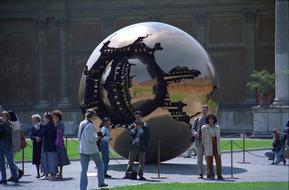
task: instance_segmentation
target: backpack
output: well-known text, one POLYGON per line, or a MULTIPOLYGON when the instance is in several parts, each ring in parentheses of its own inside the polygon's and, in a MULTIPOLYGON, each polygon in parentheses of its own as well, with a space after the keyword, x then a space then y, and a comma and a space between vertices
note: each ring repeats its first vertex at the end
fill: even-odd
POLYGON ((56 134, 55 143, 54 141, 55 146, 59 148, 63 148, 64 147, 64 143, 62 131, 60 129, 56 129, 56 134))

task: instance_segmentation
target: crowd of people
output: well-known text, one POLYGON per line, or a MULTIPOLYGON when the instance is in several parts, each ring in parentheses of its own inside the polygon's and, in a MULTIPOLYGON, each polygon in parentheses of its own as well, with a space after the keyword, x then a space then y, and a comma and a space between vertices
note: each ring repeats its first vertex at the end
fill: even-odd
MULTIPOLYGON (((79 126, 78 136, 79 142, 80 140, 78 151, 80 155, 81 170, 80 183, 80 190, 86 190, 88 182, 87 177, 87 172, 90 158, 92 159, 96 165, 97 170, 98 184, 99 187, 104 187, 108 186, 104 181, 105 178, 111 178, 111 175, 107 174, 109 159, 109 141, 113 139, 110 132, 111 128, 111 122, 109 117, 105 117, 102 121, 102 124, 98 127, 94 126, 94 121, 97 117, 96 112, 92 109, 88 109, 85 114, 85 119, 81 122, 79 126)), ((149 136, 149 128, 147 124, 142 119, 142 113, 139 111, 134 112, 135 121, 128 127, 129 133, 129 140, 130 144, 129 151, 129 160, 126 172, 124 178, 130 179, 136 179, 136 175, 138 176, 140 180, 145 180, 144 173, 145 153, 147 149, 148 142, 149 136), (138 157, 139 163, 139 168, 137 172, 134 169, 134 162, 138 157), (136 173, 133 178, 130 175, 133 170, 136 173)))
MULTIPOLYGON (((51 113, 46 111, 44 115, 44 120, 42 123, 40 114, 33 114, 31 117, 32 125, 30 133, 30 138, 32 141, 32 164, 36 165, 37 176, 35 177, 41 180, 53 180, 62 178, 63 172, 63 166, 71 164, 70 163, 64 144, 64 133, 65 127, 62 121, 62 112, 58 110, 55 110, 51 113)), ((24 173, 17 165, 14 161, 15 153, 20 151, 23 148, 21 142, 23 140, 21 127, 19 122, 15 113, 12 111, 2 111, 0 118, 0 156, 1 184, 7 184, 7 181, 11 181, 18 183, 20 178, 22 177, 24 173), (11 172, 11 177, 7 179, 5 164, 5 157, 7 161, 11 172)))
MULTIPOLYGON (((111 122, 109 118, 105 117, 101 125, 97 130, 93 120, 96 119, 96 112, 92 109, 88 109, 85 115, 85 119, 80 124, 78 133, 78 137, 80 142, 78 151, 80 154, 81 168, 80 189, 83 190, 87 188, 87 172, 90 158, 92 158, 96 165, 98 170, 98 187, 104 187, 108 185, 104 181, 105 178, 110 178, 111 176, 107 174, 109 158, 109 148, 108 143, 112 138, 110 132, 110 128, 111 122), (95 145, 99 143, 99 147, 95 145)), ((204 169, 203 162, 204 156, 207 163, 207 178, 211 179, 215 179, 213 163, 214 158, 216 162, 217 174, 217 179, 224 180, 222 173, 220 138, 220 128, 217 124, 217 117, 212 114, 208 114, 208 105, 202 105, 201 116, 196 118, 192 124, 192 138, 196 143, 198 157, 197 162, 199 178, 203 178, 205 172, 204 169)), ((137 175, 139 180, 147 180, 144 176, 144 170, 145 158, 150 134, 149 131, 149 124, 143 121, 141 111, 135 111, 134 116, 135 120, 132 124, 128 126, 129 142, 129 148, 128 165, 125 174, 124 179, 137 179, 137 175), (138 171, 134 171, 134 163, 137 159, 139 163, 138 171)))
MULTIPOLYGON (((43 123, 40 114, 33 114, 31 117, 32 125, 30 133, 33 148, 32 155, 32 164, 36 166, 37 178, 41 180, 50 180, 52 181, 63 178, 63 167, 70 164, 63 138, 65 129, 65 126, 62 120, 62 112, 58 110, 50 112, 45 112, 43 123)), ((96 126, 97 113, 92 109, 87 109, 85 115, 85 119, 79 124, 78 135, 79 143, 78 152, 80 156, 81 171, 80 178, 80 189, 83 190, 87 189, 88 180, 87 174, 90 158, 94 161, 97 169, 98 187, 104 187, 108 186, 105 182, 105 178, 112 178, 108 173, 109 159, 109 143, 112 139, 111 130, 111 121, 109 117, 104 117, 100 126, 96 126)), ((215 179, 215 174, 213 164, 215 158, 217 179, 224 180, 222 173, 222 169, 220 139, 220 128, 217 123, 217 117, 212 114, 208 114, 208 105, 203 105, 199 116, 194 119, 191 126, 192 138, 192 145, 189 150, 186 158, 190 157, 193 151, 197 158, 197 165, 199 178, 204 178, 205 173, 209 179, 215 179), (203 161, 205 156, 207 169, 205 172, 203 161)), ((21 127, 16 115, 12 110, 1 112, 0 119, 0 163, 1 179, 0 184, 7 184, 7 181, 12 181, 17 184, 24 173, 17 165, 14 160, 15 153, 19 152, 23 147, 21 140, 21 127), (4 156, 9 166, 11 173, 11 177, 7 179, 4 156)), ((128 126, 129 142, 129 147, 128 164, 125 173, 124 179, 134 179, 147 180, 144 176, 144 167, 146 154, 150 135, 149 130, 149 124, 143 120, 141 111, 134 111, 134 122, 128 126), (138 172, 134 170, 134 163, 138 158, 139 164, 138 172)), ((275 164, 282 162, 285 166, 286 162, 284 153, 285 147, 289 148, 289 120, 285 129, 281 133, 276 127, 273 132, 273 149, 264 153, 275 164)))

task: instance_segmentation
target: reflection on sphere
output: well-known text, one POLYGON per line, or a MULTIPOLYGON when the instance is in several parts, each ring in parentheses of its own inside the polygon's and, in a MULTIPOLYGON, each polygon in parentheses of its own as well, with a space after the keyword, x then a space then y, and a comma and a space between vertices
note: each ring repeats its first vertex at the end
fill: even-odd
POLYGON ((208 103, 211 110, 215 108, 215 103, 206 96, 212 93, 217 86, 216 74, 208 54, 196 40, 188 34, 177 28, 163 23, 155 22, 146 22, 128 26, 117 31, 109 36, 98 45, 89 58, 85 67, 81 78, 79 90, 80 98, 80 104, 83 111, 88 108, 94 108, 97 112, 99 118, 109 116, 116 127, 112 129, 113 140, 111 143, 112 148, 123 157, 128 158, 128 130, 124 127, 133 122, 133 112, 136 110, 141 110, 144 116, 144 120, 150 124, 150 132, 149 147, 146 156, 147 162, 157 162, 157 140, 159 139, 161 143, 161 161, 172 159, 185 151, 191 144, 190 139, 191 135, 190 128, 190 123, 193 118, 200 109, 202 104, 208 103))

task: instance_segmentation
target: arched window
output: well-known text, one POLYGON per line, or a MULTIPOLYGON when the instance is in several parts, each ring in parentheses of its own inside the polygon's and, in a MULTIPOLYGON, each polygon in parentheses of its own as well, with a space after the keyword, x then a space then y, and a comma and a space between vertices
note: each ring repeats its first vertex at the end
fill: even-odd
POLYGON ((36 85, 35 78, 35 55, 34 46, 24 34, 20 33, 12 33, 3 38, 0 42, 0 100, 1 104, 5 107, 20 107, 24 106, 31 105, 35 99, 36 85))

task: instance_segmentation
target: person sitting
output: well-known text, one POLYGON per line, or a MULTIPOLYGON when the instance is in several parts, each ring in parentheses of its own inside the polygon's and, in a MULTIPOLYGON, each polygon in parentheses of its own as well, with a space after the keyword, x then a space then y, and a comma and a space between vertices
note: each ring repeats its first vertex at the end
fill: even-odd
POLYGON ((286 164, 286 160, 284 158, 283 154, 285 147, 285 139, 283 134, 279 132, 277 128, 274 128, 273 133, 273 137, 272 148, 273 146, 272 150, 265 152, 265 156, 266 156, 270 159, 268 160, 273 160, 272 164, 278 165, 282 160, 284 165, 286 164))

